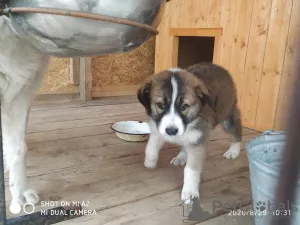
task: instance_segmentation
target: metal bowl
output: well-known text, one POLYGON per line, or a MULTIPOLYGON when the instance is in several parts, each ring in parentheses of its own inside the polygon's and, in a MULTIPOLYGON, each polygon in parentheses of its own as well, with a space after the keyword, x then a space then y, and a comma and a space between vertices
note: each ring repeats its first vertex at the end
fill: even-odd
MULTIPOLYGON (((59 57, 66 57, 104 55, 115 53, 127 52, 136 48, 142 44, 153 34, 142 28, 114 23, 74 17, 56 15, 32 13, 12 13, 10 16, 12 20, 14 29, 21 35, 27 38, 32 45, 47 54, 59 57)), ((63 0, 10 0, 8 7, 35 7, 52 8, 79 11, 126 19, 156 27, 159 25, 163 12, 164 7, 166 0, 63 0)))
POLYGON ((139 121, 122 121, 114 123, 111 127, 111 129, 116 132, 116 135, 121 139, 126 141, 135 142, 140 142, 148 140, 150 133, 150 129, 148 123, 139 121))

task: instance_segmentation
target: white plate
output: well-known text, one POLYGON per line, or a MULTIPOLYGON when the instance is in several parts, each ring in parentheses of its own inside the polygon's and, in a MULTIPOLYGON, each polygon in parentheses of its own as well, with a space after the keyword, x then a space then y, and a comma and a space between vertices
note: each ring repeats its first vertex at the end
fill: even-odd
POLYGON ((135 142, 144 141, 148 140, 150 132, 151 132, 148 123, 139 121, 121 121, 114 123, 111 127, 111 129, 115 131, 117 136, 122 139, 127 141, 131 141, 135 142))

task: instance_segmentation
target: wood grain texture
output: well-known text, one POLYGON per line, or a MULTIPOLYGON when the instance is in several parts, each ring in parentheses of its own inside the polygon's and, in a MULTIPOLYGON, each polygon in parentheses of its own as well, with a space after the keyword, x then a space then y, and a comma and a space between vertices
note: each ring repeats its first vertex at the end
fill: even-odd
POLYGON ((238 102, 239 106, 242 92, 243 80, 246 59, 248 47, 249 35, 253 10, 253 6, 254 0, 248 0, 246 1, 242 0, 238 0, 237 5, 235 18, 236 18, 233 35, 233 42, 230 57, 230 61, 229 70, 231 73, 237 89, 237 94, 238 102))
POLYGON ((234 0, 223 0, 222 8, 221 21, 221 25, 223 28, 222 42, 221 46, 220 57, 220 64, 224 67, 228 69, 230 65, 231 51, 233 43, 233 37, 235 21, 235 15, 237 6, 237 2, 234 0))
POLYGON ((80 81, 80 60, 77 56, 76 58, 70 58, 70 72, 69 77, 70 75, 70 80, 71 84, 74 84, 79 85, 80 81))
MULTIPOLYGON (((169 161, 179 152, 180 147, 170 144, 166 144, 161 151, 157 170, 148 170, 143 167, 144 151, 147 143, 128 143, 118 138, 110 128, 110 124, 116 121, 129 119, 146 118, 143 107, 136 103, 125 103, 127 99, 119 98, 119 102, 115 100, 104 100, 89 102, 74 102, 66 104, 61 103, 33 106, 29 117, 27 138, 28 144, 27 171, 30 185, 34 187, 40 192, 42 201, 48 201, 54 197, 58 198, 62 201, 89 201, 89 206, 84 206, 85 209, 96 210, 98 215, 80 217, 76 220, 64 222, 60 224, 154 224, 181 224, 185 216, 181 213, 183 208, 179 206, 181 202, 179 195, 182 184, 183 167, 171 167, 169 161), (104 120, 104 124, 96 123, 104 120)), ((237 201, 246 206, 251 202, 250 189, 246 152, 243 150, 238 160, 226 160, 222 154, 230 147, 230 137, 218 126, 211 135, 207 147, 208 151, 201 189, 201 206, 210 212, 212 218, 221 213, 226 213, 222 209, 212 212, 212 201, 217 200, 225 203, 237 201)), ((246 148, 245 143, 260 134, 256 131, 243 128, 242 149, 246 148)), ((7 211, 8 218, 17 216, 7 211)), ((37 205, 35 211, 41 210, 41 205, 37 205)), ((6 176, 6 189, 8 190, 8 177, 6 176)), ((6 199, 8 203, 11 197, 7 194, 6 199)), ((43 206, 43 210, 48 208, 43 206)))
POLYGON ((136 96, 137 91, 140 86, 141 85, 120 85, 116 86, 106 86, 98 88, 99 87, 93 87, 92 90, 92 97, 117 96, 136 96))
POLYGON ((219 28, 170 28, 170 35, 179 36, 191 36, 208 37, 221 36, 222 34, 223 29, 219 28))
POLYGON ((269 27, 262 73, 256 116, 255 124, 255 128, 259 130, 269 129, 273 129, 275 120, 275 116, 277 103, 279 87, 283 68, 283 64, 286 50, 289 24, 291 15, 292 3, 294 2, 291 0, 273 0, 269 27))
POLYGON ((213 63, 218 64, 220 64, 220 54, 222 42, 222 37, 220 36, 216 36, 215 39, 214 46, 213 59, 213 63))
POLYGON ((221 17, 222 4, 223 0, 208 0, 207 6, 208 5, 207 19, 207 23, 206 27, 209 28, 211 27, 214 28, 220 27, 221 17))
POLYGON ((155 50, 156 48, 155 55, 155 67, 154 72, 156 73, 162 70, 167 68, 168 66, 172 64, 172 61, 170 64, 169 60, 172 54, 171 52, 172 46, 169 42, 165 42, 165 40, 170 39, 169 29, 169 25, 171 14, 171 10, 173 5, 173 1, 167 3, 165 7, 165 11, 161 22, 158 27, 159 35, 156 36, 155 43, 155 50), (156 50, 160 49, 160 51, 156 50))
MULTIPOLYGON (((182 0, 173 0, 169 2, 169 11, 165 13, 164 18, 169 22, 164 24, 163 32, 157 36, 158 44, 156 50, 156 56, 157 58, 155 68, 156 72, 169 67, 174 66, 174 44, 172 35, 167 34, 165 29, 169 29, 172 31, 192 31, 193 28, 203 28, 207 29, 222 28, 223 30, 222 35, 215 39, 215 44, 213 62, 221 65, 231 72, 236 85, 243 126, 263 130, 282 127, 285 119, 285 112, 279 110, 282 108, 286 108, 289 96, 287 95, 285 90, 289 88, 292 82, 291 71, 293 66, 290 61, 295 57, 293 51, 295 46, 292 40, 297 38, 300 28, 297 24, 297 13, 293 10, 293 16, 291 13, 292 4, 297 5, 296 0, 260 0, 256 1, 252 0, 207 0, 203 1, 193 0, 186 1, 182 0), (201 21, 198 25, 194 22, 203 16, 206 20, 206 26, 201 21), (206 12, 203 13, 202 8, 206 8, 206 12)), ((192 35, 192 32, 182 33, 182 35, 192 35)))
POLYGON ((276 130, 286 130, 286 122, 290 104, 290 93, 293 87, 293 83, 295 75, 295 68, 296 50, 297 44, 300 38, 300 1, 296 1, 294 0, 293 3, 290 26, 289 27, 289 31, 287 45, 285 53, 285 57, 282 74, 280 83, 280 87, 278 97, 278 101, 276 111, 275 123, 274 128, 276 130))
POLYGON ((254 1, 253 11, 249 37, 248 48, 245 68, 243 80, 242 93, 241 100, 242 118, 242 122, 244 126, 253 128, 255 126, 255 122, 260 86, 261 77, 267 39, 267 35, 269 26, 269 21, 272 3, 272 0, 264 0, 262 1, 254 1))
POLYGON ((92 61, 91 57, 86 57, 84 58, 80 58, 80 80, 79 91, 81 100, 85 101, 93 99, 92 98, 92 61))

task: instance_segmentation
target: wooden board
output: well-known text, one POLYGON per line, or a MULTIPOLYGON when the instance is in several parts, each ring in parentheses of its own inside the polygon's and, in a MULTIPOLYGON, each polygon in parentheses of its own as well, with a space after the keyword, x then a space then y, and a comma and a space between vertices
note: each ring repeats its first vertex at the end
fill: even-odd
POLYGON ((267 0, 263 1, 254 1, 253 11, 249 37, 248 48, 245 68, 243 80, 242 92, 241 101, 242 117, 242 121, 244 126, 253 128, 255 124, 259 92, 261 86, 260 85, 262 70, 263 63, 265 54, 265 49, 267 38, 269 23, 270 13, 272 4, 272 0, 267 0))
POLYGON ((278 95, 278 101, 276 111, 276 115, 274 129, 277 130, 283 130, 286 128, 286 124, 287 116, 289 112, 290 98, 291 91, 293 87, 293 83, 295 75, 294 71, 295 71, 296 52, 298 40, 300 39, 300 1, 293 0, 293 6, 291 16, 291 22, 290 22, 288 38, 287 45, 285 53, 285 57, 282 74, 280 83, 280 87, 278 95))
MULTIPOLYGON (((84 217, 60 223, 61 225, 65 225, 73 223, 85 225, 104 224, 116 225, 119 224, 125 224, 140 225, 138 224, 153 225, 170 224, 174 225, 195 224, 195 222, 188 222, 186 212, 189 211, 186 206, 182 206, 180 200, 178 200, 179 196, 179 190, 176 190, 157 195, 138 201, 102 211, 97 215, 84 217)), ((248 176, 249 176, 247 172, 243 172, 211 181, 202 183, 200 193, 201 191, 201 202, 200 204, 203 210, 209 212, 210 214, 209 218, 213 218, 220 213, 226 213, 222 208, 213 209, 213 202, 220 202, 224 204, 228 203, 234 205, 235 201, 240 203, 243 206, 248 205, 251 201, 248 176), (237 185, 232 185, 234 183, 237 185)))
POLYGON ((221 36, 223 31, 223 29, 219 28, 170 28, 170 35, 179 36, 193 36, 206 37, 210 37, 221 36))
MULTIPOLYGON (((63 201, 90 201, 89 208, 97 210, 97 215, 83 217, 77 220, 67 222, 89 224, 120 224, 120 222, 135 224, 145 223, 149 225, 153 221, 176 224, 184 219, 178 212, 182 211, 182 207, 175 207, 181 203, 179 195, 182 184, 182 167, 174 168, 168 163, 178 152, 180 148, 174 145, 166 144, 160 154, 157 170, 146 170, 143 165, 146 142, 138 143, 129 143, 121 140, 109 129, 109 124, 97 125, 95 121, 107 118, 118 120, 141 117, 145 116, 145 112, 140 111, 143 107, 137 107, 137 103, 115 105, 111 102, 104 106, 101 100, 99 104, 86 102, 82 106, 79 101, 77 108, 73 102, 68 107, 59 107, 59 104, 34 108, 30 114, 27 138, 28 142, 27 172, 30 185, 34 186, 41 194, 42 200, 47 201, 55 197, 63 201), (80 114, 86 120, 92 122, 86 123, 81 121, 80 114), (57 124, 48 130, 49 124, 57 124), (100 112, 98 119, 94 112, 100 112)), ((250 191, 247 158, 244 150, 238 160, 227 160, 222 156, 224 152, 230 145, 229 137, 219 127, 211 134, 208 146, 207 159, 203 175, 203 183, 201 187, 202 204, 205 210, 211 211, 211 202, 215 199, 222 201, 232 201, 237 200, 246 205, 250 203, 251 199, 249 195, 250 191)), ((257 136, 258 132, 245 128, 243 132, 243 149, 245 142, 257 136)), ((211 216, 216 217, 223 210, 219 210, 211 216)), ((9 217, 16 216, 7 211, 9 217)), ((42 210, 39 205, 35 211, 42 210)), ((9 191, 6 200, 10 200, 9 191)))
POLYGON ((252 211, 249 211, 252 209, 252 205, 249 205, 241 208, 240 210, 246 214, 244 215, 238 216, 240 215, 234 216, 227 214, 222 215, 204 222, 197 224, 198 225, 255 225, 253 216, 247 215, 248 214, 252 211))
POLYGON ((207 18, 207 22, 206 27, 208 28, 212 27, 215 28, 220 27, 221 15, 222 5, 222 1, 224 0, 208 0, 208 5, 207 18))
POLYGON ((91 57, 86 57, 84 58, 80 58, 80 83, 79 88, 80 96, 81 100, 85 101, 93 99, 92 98, 92 61, 91 57))
POLYGON ((220 53, 220 63, 223 67, 228 68, 229 68, 230 64, 231 55, 230 55, 233 43, 234 26, 235 22, 235 16, 237 4, 238 3, 234 0, 223 0, 222 8, 221 21, 221 26, 225 28, 223 31, 222 39, 222 43, 220 53))
POLYGON ((216 38, 213 61, 215 63, 225 67, 232 74, 236 85, 243 125, 250 128, 262 130, 273 129, 275 123, 284 123, 286 111, 279 113, 280 108, 286 108, 289 96, 285 94, 292 81, 291 74, 292 65, 290 63, 294 58, 293 54, 286 51, 287 44, 290 50, 287 51, 293 52, 295 47, 292 43, 290 37, 299 32, 300 28, 296 23, 289 20, 299 21, 296 14, 291 17, 291 10, 292 4, 296 5, 295 0, 290 0, 286 1, 280 0, 261 0, 257 1, 251 0, 208 0, 204 1, 196 0, 173 0, 168 3, 168 9, 165 13, 163 20, 166 22, 161 26, 160 34, 155 38, 159 44, 156 47, 156 59, 155 70, 156 72, 176 65, 174 58, 178 58, 175 51, 176 41, 168 32, 169 29, 179 36, 178 31, 184 31, 182 35, 191 35, 193 30, 223 28, 222 36, 216 38), (201 23, 204 18, 207 23, 201 23), (288 54, 292 56, 285 56, 288 54))
POLYGON ((70 82, 73 84, 79 85, 80 83, 80 61, 79 57, 75 57, 77 58, 70 58, 70 82))
POLYGON ((237 89, 237 93, 238 103, 240 107, 240 102, 242 91, 244 71, 245 69, 245 64, 248 47, 249 38, 249 34, 251 23, 253 8, 253 0, 238 0, 237 5, 235 18, 239 20, 239 21, 235 23, 233 34, 233 38, 234 38, 231 51, 230 57, 230 61, 229 70, 231 73, 237 89))
POLYGON ((270 20, 270 24, 268 32, 268 36, 267 40, 261 81, 258 100, 255 124, 255 129, 260 130, 269 129, 273 129, 274 126, 276 109, 278 99, 278 95, 283 66, 287 43, 288 31, 291 14, 291 11, 293 0, 273 0, 270 20))
POLYGON ((98 97, 117 96, 135 96, 137 95, 137 91, 140 86, 141 85, 120 85, 116 86, 105 86, 98 88, 100 87, 93 87, 92 90, 92 97, 98 97))

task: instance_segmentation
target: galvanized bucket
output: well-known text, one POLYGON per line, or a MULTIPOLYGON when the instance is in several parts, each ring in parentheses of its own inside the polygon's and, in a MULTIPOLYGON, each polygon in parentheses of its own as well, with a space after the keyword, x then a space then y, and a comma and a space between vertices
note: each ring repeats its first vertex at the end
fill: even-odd
POLYGON ((246 149, 249 163, 251 186, 252 191, 253 209, 255 220, 255 225, 267 225, 272 217, 276 219, 290 214, 293 219, 293 225, 300 225, 300 177, 298 178, 297 191, 296 197, 294 202, 286 202, 278 204, 275 204, 276 196, 276 189, 279 182, 280 168, 282 156, 284 149, 286 134, 282 132, 264 131, 262 135, 253 139, 246 144, 246 149))

